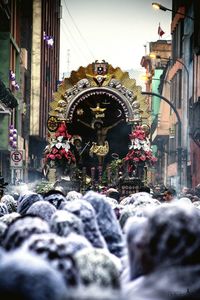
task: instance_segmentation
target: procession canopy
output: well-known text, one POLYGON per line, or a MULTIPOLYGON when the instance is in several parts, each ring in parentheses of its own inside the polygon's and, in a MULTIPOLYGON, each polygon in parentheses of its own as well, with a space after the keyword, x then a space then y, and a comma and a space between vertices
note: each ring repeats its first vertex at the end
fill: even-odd
POLYGON ((110 114, 110 109, 117 114, 112 116, 113 122, 120 118, 124 118, 127 123, 131 123, 139 120, 140 119, 148 119, 147 105, 145 102, 145 98, 141 93, 141 87, 136 85, 135 79, 130 79, 128 72, 123 72, 119 67, 114 68, 109 64, 104 61, 100 62, 96 61, 85 68, 81 67, 76 71, 72 71, 70 78, 65 78, 59 86, 57 91, 54 95, 54 99, 50 104, 50 110, 49 115, 54 116, 59 120, 64 120, 68 123, 71 123, 80 116, 83 117, 89 112, 89 114, 97 119, 105 118, 106 114, 110 114), (101 111, 101 108, 105 108, 107 111, 101 111), (92 108, 97 109, 95 114, 92 108))

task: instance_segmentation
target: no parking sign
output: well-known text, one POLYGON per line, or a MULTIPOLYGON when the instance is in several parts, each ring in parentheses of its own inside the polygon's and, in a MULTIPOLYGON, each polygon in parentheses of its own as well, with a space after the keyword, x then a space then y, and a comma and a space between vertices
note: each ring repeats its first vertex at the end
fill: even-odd
POLYGON ((19 168, 23 167, 23 150, 12 150, 10 153, 10 166, 12 167, 19 168))

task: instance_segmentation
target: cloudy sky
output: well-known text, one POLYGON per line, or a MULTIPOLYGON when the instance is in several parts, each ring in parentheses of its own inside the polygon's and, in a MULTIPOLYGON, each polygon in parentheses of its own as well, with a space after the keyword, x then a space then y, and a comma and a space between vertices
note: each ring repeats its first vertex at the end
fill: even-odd
MULTIPOLYGON (((119 66, 123 70, 141 70, 140 62, 143 55, 145 55, 145 44, 148 50, 148 42, 159 40, 158 31, 159 22, 164 32, 163 39, 171 39, 170 31, 171 13, 153 9, 151 4, 153 0, 62 0, 61 40, 60 55, 60 78, 64 72, 70 72, 79 68, 79 66, 86 66, 91 63, 96 59, 100 60, 104 59, 115 67, 119 66)), ((160 0, 159 3, 171 9, 171 0, 160 0)))

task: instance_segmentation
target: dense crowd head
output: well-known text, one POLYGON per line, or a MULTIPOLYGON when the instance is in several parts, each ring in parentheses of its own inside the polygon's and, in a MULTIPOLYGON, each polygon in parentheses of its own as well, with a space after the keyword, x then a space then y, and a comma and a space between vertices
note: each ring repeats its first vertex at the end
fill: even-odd
POLYGON ((18 194, 18 198, 8 194, 3 195, 0 204, 0 283, 1 299, 51 300, 93 300, 120 300, 131 299, 144 300, 197 299, 200 291, 200 285, 198 280, 200 273, 200 202, 197 194, 193 193, 192 198, 188 197, 189 189, 183 189, 179 195, 171 188, 161 190, 143 187, 140 191, 121 199, 117 190, 112 188, 103 194, 92 191, 87 192, 83 195, 75 191, 71 191, 66 194, 55 189, 41 194, 27 190, 18 194))

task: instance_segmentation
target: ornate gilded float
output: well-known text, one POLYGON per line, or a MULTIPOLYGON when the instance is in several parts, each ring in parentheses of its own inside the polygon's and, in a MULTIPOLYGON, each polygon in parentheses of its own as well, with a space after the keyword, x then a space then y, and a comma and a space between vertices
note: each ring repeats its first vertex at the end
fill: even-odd
MULTIPOLYGON (((65 78, 58 87, 50 106, 49 117, 47 125, 49 132, 49 143, 55 140, 55 134, 62 123, 66 124, 68 132, 72 137, 69 141, 71 145, 70 151, 75 151, 76 163, 77 167, 83 169, 86 176, 90 175, 90 170, 95 168, 103 170, 111 163, 113 152, 121 159, 125 156, 128 151, 129 136, 134 126, 144 123, 148 125, 149 114, 145 96, 141 95, 141 87, 136 85, 136 80, 130 78, 128 72, 123 72, 119 67, 115 68, 111 65, 104 61, 100 62, 96 61, 86 67, 80 67, 77 71, 73 71, 69 78, 65 78), (77 147, 72 138, 77 135, 81 137, 81 146, 77 147)), ((98 176, 92 171, 93 177, 98 176)), ((95 177, 90 180, 94 181, 95 177)))

